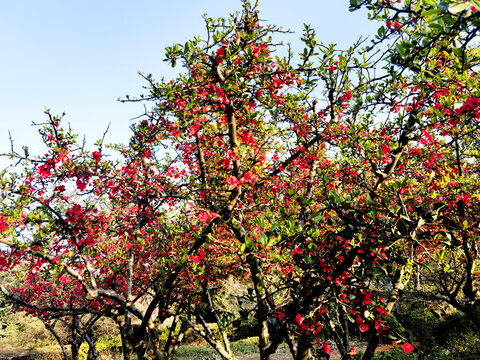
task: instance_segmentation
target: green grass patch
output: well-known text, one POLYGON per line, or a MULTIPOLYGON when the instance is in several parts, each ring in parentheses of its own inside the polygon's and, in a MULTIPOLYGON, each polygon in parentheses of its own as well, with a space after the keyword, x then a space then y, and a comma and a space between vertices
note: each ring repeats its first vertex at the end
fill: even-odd
MULTIPOLYGON (((210 346, 181 345, 175 357, 176 360, 196 360, 200 359, 219 360, 221 359, 220 355, 210 346)), ((231 343, 231 349, 235 356, 240 359, 245 356, 257 354, 259 353, 258 348, 258 337, 251 337, 231 343)), ((288 347, 283 343, 278 349, 276 353, 279 354, 285 354, 289 353, 288 347)))
POLYGON ((175 357, 176 360, 184 360, 201 359, 206 358, 210 360, 219 360, 222 358, 218 354, 213 348, 209 347, 197 346, 188 345, 180 346, 175 357))

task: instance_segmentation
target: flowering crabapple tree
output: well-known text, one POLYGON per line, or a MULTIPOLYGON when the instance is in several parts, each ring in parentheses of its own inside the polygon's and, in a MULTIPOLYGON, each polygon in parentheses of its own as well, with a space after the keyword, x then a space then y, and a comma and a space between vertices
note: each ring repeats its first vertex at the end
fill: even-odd
POLYGON ((387 41, 394 47, 390 54, 391 65, 389 72, 400 80, 394 87, 410 88, 411 96, 400 98, 382 99, 382 104, 391 105, 391 111, 408 119, 406 111, 415 114, 416 120, 412 124, 408 140, 410 148, 403 151, 409 166, 404 165, 410 179, 408 189, 414 202, 408 207, 410 220, 414 215, 419 230, 412 262, 416 264, 429 264, 442 270, 440 285, 434 293, 441 299, 468 314, 476 325, 480 326, 477 309, 480 298, 479 277, 478 267, 479 263, 478 208, 479 204, 478 159, 478 129, 480 116, 478 84, 479 78, 478 27, 480 23, 480 1, 402 1, 350 1, 353 8, 365 6, 371 10, 371 17, 386 24, 378 32, 378 41, 387 41))
POLYGON ((299 57, 299 64, 293 64, 292 55, 272 57, 281 48, 270 36, 282 34, 280 30, 259 24, 256 9, 244 1, 244 12, 227 20, 206 19, 208 32, 207 41, 197 39, 167 49, 167 57, 173 65, 181 61, 187 73, 169 82, 156 82, 151 75, 144 75, 150 85, 150 94, 139 99, 155 101, 155 107, 135 129, 135 145, 157 154, 166 147, 163 163, 168 164, 167 175, 184 188, 187 201, 196 212, 202 226, 194 230, 200 247, 210 246, 212 240, 235 245, 256 299, 260 358, 268 359, 282 341, 286 341, 295 359, 309 359, 316 342, 321 345, 321 352, 330 354, 330 346, 321 336, 322 326, 330 327, 344 358, 355 356, 348 342, 346 325, 349 320, 363 332, 370 331, 372 336, 385 330, 383 322, 393 307, 404 280, 406 261, 403 252, 408 240, 395 234, 396 226, 384 204, 384 198, 396 197, 396 190, 384 185, 393 179, 398 164, 389 155, 395 135, 402 149, 409 130, 394 132, 392 122, 382 128, 369 112, 377 105, 370 94, 392 79, 389 74, 374 79, 370 73, 380 60, 357 59, 358 45, 342 52, 321 44, 310 27, 306 27, 302 40, 306 47, 299 57), (366 281, 353 282, 388 259, 387 249, 392 260, 397 255, 402 262, 399 268, 392 266, 396 287, 389 299, 376 299, 366 281), (277 318, 277 327, 268 326, 270 317, 277 318), (365 99, 369 105, 352 107, 365 99), (390 244, 401 244, 389 250, 390 244), (362 149, 363 142, 371 147, 362 149))
POLYGON ((355 108, 386 109, 391 120, 382 122, 390 141, 382 143, 382 155, 386 162, 383 168, 377 165, 373 169, 391 195, 383 197, 383 208, 395 226, 389 251, 404 245, 404 250, 397 253, 397 262, 405 265, 405 270, 410 277, 414 269, 442 269, 437 273, 442 279, 431 294, 467 313, 478 327, 479 276, 478 197, 478 123, 479 117, 478 68, 479 62, 477 36, 479 22, 478 1, 350 1, 351 7, 355 9, 365 6, 370 10, 370 17, 382 23, 374 42, 390 45, 387 58, 390 63, 384 69, 392 81, 387 81, 373 92, 374 102, 359 101, 355 108))
MULTIPOLYGON (((195 200, 221 221, 217 207, 242 193, 228 218, 230 230, 240 245, 241 257, 247 266, 256 296, 261 358, 268 358, 280 341, 287 340, 295 359, 309 358, 314 339, 321 343, 321 327, 328 326, 334 332, 337 345, 344 358, 355 356, 345 335, 351 321, 362 332, 369 332, 371 341, 363 358, 371 357, 382 333, 386 330, 384 322, 418 263, 442 260, 436 254, 443 249, 463 253, 464 272, 452 297, 466 295, 471 316, 478 297, 476 213, 478 187, 476 171, 477 96, 475 90, 478 56, 474 44, 478 18, 474 8, 453 2, 447 3, 369 1, 351 3, 353 9, 368 4, 372 18, 383 21, 373 45, 390 46, 379 54, 365 48, 366 61, 355 57, 356 48, 341 53, 318 43, 312 30, 307 27, 303 37, 306 47, 297 66, 253 52, 246 65, 276 69, 270 80, 289 70, 298 83, 286 83, 277 88, 264 81, 265 75, 252 75, 242 59, 243 42, 234 28, 225 33, 223 22, 217 26, 217 44, 211 53, 190 43, 169 49, 171 61, 183 60, 190 76, 169 84, 158 84, 150 76, 151 97, 158 105, 150 119, 155 134, 172 127, 173 142, 186 139, 190 157, 179 153, 178 160, 193 167, 187 176, 196 171, 206 202, 195 200), (393 290, 385 300, 375 294, 371 279, 379 269, 394 279, 393 290), (224 179, 226 192, 213 191, 209 179, 217 183, 224 179), (271 330, 268 326, 268 315, 277 316, 280 329, 271 330), (324 95, 321 106, 312 95, 315 91, 324 95), (374 78, 372 69, 384 66, 381 74, 374 78), (253 134, 252 140, 236 137, 245 132, 253 134), (254 144, 263 144, 258 151, 254 144)), ((274 44, 261 42, 263 27, 258 26, 254 12, 247 29, 258 37, 258 48, 270 49, 274 44)), ((323 351, 329 353, 329 345, 323 341, 323 351)), ((413 346, 405 343, 404 349, 409 352, 413 346)))
POLYGON ((171 182, 148 151, 134 148, 121 149, 122 160, 109 160, 102 141, 98 142, 96 151, 88 152, 69 130, 62 128, 61 119, 48 114, 48 119, 40 132, 48 151, 38 158, 13 152, 9 156, 21 166, 22 174, 14 173, 11 168, 3 173, 2 182, 1 251, 0 262, 1 270, 15 272, 22 281, 20 285, 1 284, 1 290, 19 308, 41 318, 48 326, 56 318, 68 319, 83 340, 92 324, 84 328, 76 319, 81 315, 112 318, 118 324, 122 337, 125 358, 129 358, 133 350, 140 357, 148 355, 158 359, 167 359, 179 347, 186 328, 186 323, 179 324, 179 316, 195 305, 205 279, 221 280, 224 267, 230 267, 230 273, 234 274, 233 256, 227 245, 211 251, 216 254, 209 267, 198 265, 205 251, 192 254, 195 240, 187 229, 196 227, 197 219, 188 221, 176 215, 182 196, 177 185, 171 182), (172 318, 168 340, 160 343, 161 325, 168 318, 172 318))

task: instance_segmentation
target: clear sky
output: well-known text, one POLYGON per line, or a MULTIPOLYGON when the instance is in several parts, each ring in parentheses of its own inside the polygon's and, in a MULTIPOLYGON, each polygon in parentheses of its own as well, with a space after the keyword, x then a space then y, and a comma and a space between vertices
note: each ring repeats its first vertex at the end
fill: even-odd
MULTIPOLYGON (((202 14, 206 13, 213 17, 225 16, 242 8, 240 0, 179 0, 175 1, 155 0, 84 0, 80 1, 60 0, 22 0, 0 2, 0 34, 1 38, 0 73, 0 153, 9 152, 8 133, 10 129, 17 151, 24 145, 30 146, 32 152, 39 152, 40 139, 31 123, 45 121, 44 108, 49 108, 53 114, 66 113, 65 121, 70 123, 75 132, 85 136, 89 144, 100 138, 110 122, 107 142, 128 142, 131 119, 143 113, 143 104, 119 103, 118 97, 140 94, 145 83, 136 72, 152 73, 155 78, 171 78, 174 73, 164 60, 164 48, 178 42, 182 43, 194 36, 206 34, 202 14)), ((319 39, 326 43, 335 42, 346 48, 360 36, 374 33, 377 25, 367 21, 365 12, 348 13, 348 0, 262 0, 260 6, 260 18, 296 32, 284 40, 294 43, 301 33, 304 23, 310 23, 316 30, 319 39)))

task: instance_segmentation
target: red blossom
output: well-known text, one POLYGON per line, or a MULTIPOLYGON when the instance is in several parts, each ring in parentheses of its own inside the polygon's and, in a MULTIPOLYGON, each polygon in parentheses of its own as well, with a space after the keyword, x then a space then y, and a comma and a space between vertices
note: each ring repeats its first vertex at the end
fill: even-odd
POLYGON ((386 310, 382 308, 377 306, 376 309, 381 315, 382 313, 382 315, 387 313, 387 310, 386 310))
POLYGON ((7 222, 4 222, 8 219, 4 216, 1 216, 0 219, 0 232, 5 232, 9 230, 10 228, 10 226, 5 223, 7 222))
POLYGON ((212 219, 217 217, 219 216, 215 213, 207 211, 202 211, 198 214, 198 218, 201 223, 206 223, 210 221, 212 219))
POLYGON ((227 185, 232 188, 235 188, 241 185, 241 181, 239 181, 236 177, 232 176, 228 175, 230 176, 227 176, 226 181, 227 185))
POLYGON ((366 305, 368 305, 372 304, 371 295, 372 295, 371 293, 367 293, 364 298, 363 303, 364 307, 366 305))
POLYGON ((86 186, 86 183, 80 179, 76 181, 76 184, 77 188, 81 191, 85 190, 86 186))
POLYGON ((414 346, 413 345, 409 343, 405 343, 402 347, 402 350, 406 353, 408 353, 414 350, 414 346))
POLYGON ((92 157, 96 163, 100 162, 102 154, 100 153, 101 152, 96 151, 92 152, 92 157))
POLYGON ((369 330, 369 326, 365 323, 360 323, 359 326, 359 331, 363 333, 364 332, 368 331, 369 330))
POLYGON ((304 319, 302 315, 301 314, 297 314, 295 318, 296 323, 299 325, 301 325, 303 323, 304 319))
POLYGON ((258 180, 259 176, 253 172, 251 171, 247 171, 242 178, 243 182, 250 183, 254 183, 258 180))
POLYGON ((199 262, 205 259, 205 252, 203 248, 199 250, 199 255, 195 256, 190 256, 190 260, 195 264, 199 264, 199 262))
POLYGON ((51 174, 50 165, 46 164, 39 166, 38 172, 40 176, 40 179, 44 179, 50 176, 51 176, 51 174))

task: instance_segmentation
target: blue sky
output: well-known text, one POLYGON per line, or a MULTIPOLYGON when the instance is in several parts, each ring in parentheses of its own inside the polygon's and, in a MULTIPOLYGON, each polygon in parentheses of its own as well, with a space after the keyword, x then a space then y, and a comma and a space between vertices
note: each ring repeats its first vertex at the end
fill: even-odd
MULTIPOLYGON (((41 152, 40 139, 35 128, 31 126, 32 121, 41 122, 47 118, 43 113, 46 106, 54 114, 66 113, 64 120, 90 144, 101 137, 110 122, 110 128, 106 142, 128 142, 130 120, 143 112, 143 104, 123 104, 116 101, 120 96, 140 94, 145 83, 136 72, 152 73, 156 79, 174 77, 172 69, 164 61, 164 48, 177 42, 181 43, 197 35, 205 36, 202 13, 214 17, 224 16, 241 9, 240 0, 179 0, 175 1, 149 0, 126 1, 122 0, 87 0, 79 1, 57 0, 23 0, 19 1, 4 1, 0 6, 0 32, 2 48, 0 59, 0 153, 9 152, 8 130, 10 130, 18 150, 24 145, 30 146, 32 152, 41 152)), ((326 43, 334 42, 346 47, 362 35, 373 34, 377 25, 368 21, 364 12, 348 13, 348 0, 263 0, 260 5, 260 18, 297 32, 284 39, 293 43, 295 50, 295 41, 301 33, 304 23, 310 23, 316 30, 319 39, 326 43)))

